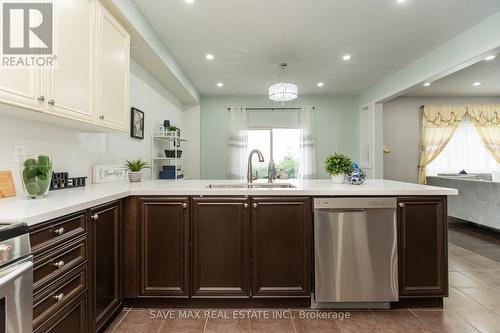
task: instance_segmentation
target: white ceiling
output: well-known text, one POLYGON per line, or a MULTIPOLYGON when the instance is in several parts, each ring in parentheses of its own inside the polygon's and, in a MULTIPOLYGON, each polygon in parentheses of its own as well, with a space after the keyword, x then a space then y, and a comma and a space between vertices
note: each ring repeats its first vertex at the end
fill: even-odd
POLYGON ((403 67, 411 63, 452 38, 500 10, 500 0, 408 0, 404 3, 399 3, 395 0, 196 0, 191 5, 182 0, 133 0, 152 25, 184 71, 202 95, 267 95, 267 87, 276 80, 279 73, 278 63, 286 62, 290 65, 286 79, 299 84, 299 94, 357 94, 403 67), (340 58, 347 53, 352 54, 352 60, 347 63, 340 58), (212 62, 204 59, 207 53, 213 53, 216 58, 212 62), (317 88, 316 82, 325 82, 324 88, 317 88), (216 82, 223 82, 225 87, 217 88, 216 82))
POLYGON ((500 54, 497 58, 491 61, 481 61, 469 67, 438 80, 432 82, 431 86, 425 87, 421 85, 415 87, 405 94, 407 96, 500 96, 500 54), (473 86, 473 82, 480 82, 481 86, 473 86))

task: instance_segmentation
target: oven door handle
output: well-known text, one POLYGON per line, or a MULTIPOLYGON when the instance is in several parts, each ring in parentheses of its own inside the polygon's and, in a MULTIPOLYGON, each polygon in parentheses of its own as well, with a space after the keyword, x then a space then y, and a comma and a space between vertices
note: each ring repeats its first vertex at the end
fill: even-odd
POLYGON ((15 265, 12 267, 10 267, 9 271, 3 274, 0 274, 0 289, 2 289, 27 271, 33 268, 33 263, 30 261, 28 261, 23 263, 15 265))

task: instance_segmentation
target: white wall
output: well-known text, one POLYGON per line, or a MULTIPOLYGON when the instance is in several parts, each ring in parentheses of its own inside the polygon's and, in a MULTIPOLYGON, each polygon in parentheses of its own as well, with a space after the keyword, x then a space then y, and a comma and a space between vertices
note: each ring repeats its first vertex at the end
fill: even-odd
MULTIPOLYGON (((145 112, 145 139, 141 140, 131 138, 129 133, 92 133, 84 132, 68 127, 12 116, 14 112, 25 114, 32 111, 23 110, 0 104, 0 170, 12 170, 15 175, 16 188, 19 195, 22 191, 17 165, 15 165, 13 149, 16 144, 24 145, 27 154, 33 154, 42 153, 51 155, 54 161, 54 171, 69 171, 70 176, 87 176, 91 181, 92 165, 97 164, 122 164, 125 158, 130 159, 142 158, 150 162, 151 154, 151 131, 159 129, 165 118, 182 129, 184 128, 184 114, 182 110, 182 104, 149 75, 142 67, 131 61, 130 96, 131 105, 145 112)), ((147 170, 144 177, 151 177, 151 173, 147 170)), ((52 119, 42 115, 48 121, 52 119)))
POLYGON ((500 104, 500 97, 400 97, 383 104, 383 134, 384 142, 391 149, 391 153, 385 154, 383 163, 384 167, 383 174, 385 179, 410 182, 416 183, 418 176, 417 167, 419 163, 420 115, 420 106, 426 104, 500 104))

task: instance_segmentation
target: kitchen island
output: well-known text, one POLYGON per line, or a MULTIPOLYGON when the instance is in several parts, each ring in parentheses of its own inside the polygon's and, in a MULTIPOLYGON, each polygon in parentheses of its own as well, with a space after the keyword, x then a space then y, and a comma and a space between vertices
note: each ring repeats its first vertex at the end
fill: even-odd
POLYGON ((0 200, 0 222, 25 222, 29 224, 34 260, 34 324, 37 332, 46 332, 59 325, 92 332, 104 329, 124 305, 144 306, 231 307, 309 307, 314 289, 313 198, 389 198, 394 201, 397 220, 397 266, 393 268, 396 275, 398 301, 392 302, 391 307, 415 305, 441 308, 443 298, 448 295, 446 205, 448 195, 457 195, 457 190, 382 180, 369 180, 361 186, 333 184, 330 180, 290 181, 273 188, 249 187, 238 182, 223 180, 154 181, 131 184, 127 182, 87 186, 83 188, 50 192, 48 199, 26 200, 20 197, 0 200))

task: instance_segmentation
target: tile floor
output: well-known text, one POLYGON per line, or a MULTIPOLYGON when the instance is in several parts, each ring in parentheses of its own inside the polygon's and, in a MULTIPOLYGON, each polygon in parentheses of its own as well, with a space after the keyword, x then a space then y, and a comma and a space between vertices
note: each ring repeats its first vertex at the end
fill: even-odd
POLYGON ((216 309, 206 314, 207 309, 196 310, 180 309, 144 309, 134 308, 124 309, 106 331, 116 333, 128 332, 132 333, 165 332, 185 333, 198 332, 268 332, 272 333, 287 332, 336 332, 345 333, 366 332, 389 333, 402 332, 406 333, 419 332, 500 332, 500 263, 450 243, 449 252, 450 298, 445 299, 444 309, 409 309, 366 311, 349 311, 350 317, 340 318, 341 315, 347 316, 347 312, 318 312, 296 309, 253 309, 247 314, 245 309, 220 310, 216 309), (318 314, 325 318, 313 317, 318 314))

